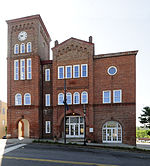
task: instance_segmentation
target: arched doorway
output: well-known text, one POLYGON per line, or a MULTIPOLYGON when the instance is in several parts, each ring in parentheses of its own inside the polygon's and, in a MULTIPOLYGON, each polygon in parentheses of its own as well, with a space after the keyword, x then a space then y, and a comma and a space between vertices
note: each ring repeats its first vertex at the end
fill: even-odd
POLYGON ((23 119, 19 121, 18 124, 18 137, 22 137, 29 138, 29 124, 28 120, 24 119, 23 119))
POLYGON ((103 143, 122 143, 122 128, 120 124, 118 122, 114 121, 109 121, 107 122, 103 125, 102 132, 103 143))

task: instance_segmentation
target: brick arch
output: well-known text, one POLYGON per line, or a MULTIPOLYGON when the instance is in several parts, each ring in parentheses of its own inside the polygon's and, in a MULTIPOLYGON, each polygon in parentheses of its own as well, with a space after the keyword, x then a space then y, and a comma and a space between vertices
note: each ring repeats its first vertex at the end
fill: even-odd
MULTIPOLYGON (((73 110, 75 111, 70 110, 66 112, 66 116, 72 114, 73 112, 80 115, 80 116, 84 117, 84 113, 78 110, 73 110)), ((58 120, 58 126, 60 126, 64 118, 64 113, 62 113, 58 120)), ((89 121, 87 115, 86 116, 86 125, 88 126, 89 125, 89 121)))

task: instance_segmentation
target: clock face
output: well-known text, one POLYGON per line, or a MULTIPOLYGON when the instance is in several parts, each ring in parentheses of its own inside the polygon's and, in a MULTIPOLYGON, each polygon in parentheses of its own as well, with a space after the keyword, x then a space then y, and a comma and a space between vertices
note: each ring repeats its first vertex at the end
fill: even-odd
POLYGON ((25 31, 21 31, 18 35, 18 39, 21 41, 22 41, 26 40, 27 36, 27 33, 25 31))

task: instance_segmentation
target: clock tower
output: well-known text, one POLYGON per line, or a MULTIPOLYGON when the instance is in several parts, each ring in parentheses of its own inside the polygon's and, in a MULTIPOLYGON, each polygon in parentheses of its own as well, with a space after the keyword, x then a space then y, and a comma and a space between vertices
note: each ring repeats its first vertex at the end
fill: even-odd
POLYGON ((6 21, 8 25, 8 41, 7 64, 7 91, 8 113, 8 127, 7 131, 8 137, 17 137, 42 138, 42 126, 40 125, 42 122, 42 86, 41 82, 42 74, 42 68, 41 61, 45 60, 49 60, 50 56, 49 49, 50 45, 49 44, 51 40, 48 32, 39 14, 27 17, 21 18, 6 21))

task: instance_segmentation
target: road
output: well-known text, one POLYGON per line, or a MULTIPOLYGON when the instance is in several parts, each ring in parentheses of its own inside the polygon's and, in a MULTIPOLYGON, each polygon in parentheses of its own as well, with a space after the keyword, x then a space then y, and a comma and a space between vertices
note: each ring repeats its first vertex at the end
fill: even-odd
POLYGON ((22 144, 16 145, 9 146, 5 148, 4 154, 1 160, 1 166, 59 166, 57 165, 64 166, 84 166, 88 165, 103 166, 114 166, 112 165, 121 166, 146 166, 150 165, 150 153, 138 152, 133 152, 122 150, 118 150, 102 148, 98 148, 75 146, 46 144, 22 144))

